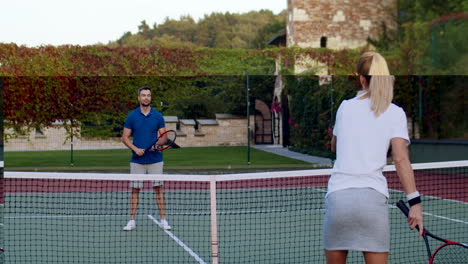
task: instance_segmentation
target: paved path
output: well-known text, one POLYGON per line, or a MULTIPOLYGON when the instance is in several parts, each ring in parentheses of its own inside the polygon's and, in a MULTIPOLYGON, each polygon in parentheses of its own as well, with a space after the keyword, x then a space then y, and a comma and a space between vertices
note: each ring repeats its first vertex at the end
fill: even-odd
POLYGON ((273 153, 279 155, 289 157, 295 159, 301 160, 307 162, 323 165, 331 166, 332 164, 331 160, 327 158, 318 157, 291 151, 287 148, 284 147, 280 145, 254 145, 251 147, 261 150, 273 153))

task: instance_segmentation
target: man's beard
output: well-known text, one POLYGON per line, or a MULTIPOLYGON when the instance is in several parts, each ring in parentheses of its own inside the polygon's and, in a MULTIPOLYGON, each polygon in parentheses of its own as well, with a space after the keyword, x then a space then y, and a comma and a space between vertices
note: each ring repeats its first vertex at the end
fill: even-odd
POLYGON ((151 102, 150 102, 146 104, 145 103, 141 103, 142 106, 146 107, 150 106, 151 102))

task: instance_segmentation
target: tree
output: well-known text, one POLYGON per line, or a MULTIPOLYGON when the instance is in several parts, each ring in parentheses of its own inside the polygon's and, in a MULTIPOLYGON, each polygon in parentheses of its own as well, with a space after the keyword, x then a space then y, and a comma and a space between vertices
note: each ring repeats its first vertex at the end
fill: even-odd
POLYGON ((145 20, 144 19, 138 27, 138 34, 144 36, 142 37, 147 38, 145 39, 151 38, 152 34, 150 27, 147 24, 145 20))
POLYGON ((154 25, 154 33, 153 38, 160 38, 164 36, 173 38, 178 40, 182 42, 189 42, 194 43, 196 31, 196 23, 191 16, 181 16, 179 20, 175 20, 167 18, 163 24, 159 25, 154 25))
POLYGON ((403 24, 407 22, 427 22, 437 18, 443 15, 461 11, 468 12, 468 0, 416 0, 412 1, 402 0, 398 0, 397 3, 399 14, 398 20, 399 24, 403 24))
POLYGON ((266 47, 266 41, 278 31, 285 28, 286 15, 285 11, 277 15, 268 10, 261 10, 240 14, 215 12, 205 16, 197 22, 190 16, 183 16, 178 20, 168 18, 160 25, 155 24, 152 29, 147 25, 146 21, 142 21, 138 28, 138 32, 134 34, 127 32, 115 42, 111 42, 109 46, 132 46, 149 47, 152 45, 156 45, 168 47, 205 47, 230 49, 247 48, 249 49, 266 47))
POLYGON ((267 41, 269 40, 274 36, 280 31, 285 29, 286 27, 286 20, 285 16, 286 12, 284 11, 278 16, 280 17, 275 18, 273 22, 266 25, 262 28, 259 31, 255 38, 252 42, 252 44, 254 48, 262 49, 267 47, 268 46, 267 41))

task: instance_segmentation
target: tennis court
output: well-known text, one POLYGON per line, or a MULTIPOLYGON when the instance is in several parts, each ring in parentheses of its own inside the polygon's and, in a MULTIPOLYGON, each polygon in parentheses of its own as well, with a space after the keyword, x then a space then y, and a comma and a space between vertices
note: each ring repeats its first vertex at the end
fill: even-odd
MULTIPOLYGON (((305 170, 297 171, 215 175, 138 175, 147 180, 155 178, 165 180, 165 191, 167 218, 173 229, 165 231, 158 227, 158 215, 153 191, 146 187, 141 194, 137 218, 137 230, 129 232, 121 231, 128 220, 129 203, 128 174, 58 173, 22 173, 6 172, 4 182, 5 190, 2 233, 5 238, 3 261, 10 263, 212 263, 212 240, 219 241, 219 263, 324 263, 321 234, 322 230, 323 202, 330 170, 305 170), (212 236, 212 224, 213 200, 216 206, 217 236, 212 236), (216 187, 215 198, 210 190, 214 183, 216 187)), ((436 234, 461 242, 468 242, 468 194, 467 161, 414 165, 417 184, 423 196, 426 227, 436 234)), ((426 258, 423 240, 417 238, 417 231, 410 231, 404 217, 394 205, 397 200, 405 198, 393 167, 388 166, 385 173, 392 191, 390 200, 392 232, 390 263, 424 263, 426 258)), ((352 252, 348 263, 363 263, 361 253, 352 252)))

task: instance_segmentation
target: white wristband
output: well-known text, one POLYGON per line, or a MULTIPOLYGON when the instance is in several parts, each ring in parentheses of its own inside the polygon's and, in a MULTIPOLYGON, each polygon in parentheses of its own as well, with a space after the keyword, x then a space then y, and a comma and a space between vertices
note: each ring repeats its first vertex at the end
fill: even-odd
POLYGON ((408 201, 421 195, 418 193, 420 192, 416 191, 412 193, 407 195, 407 199, 408 201))

